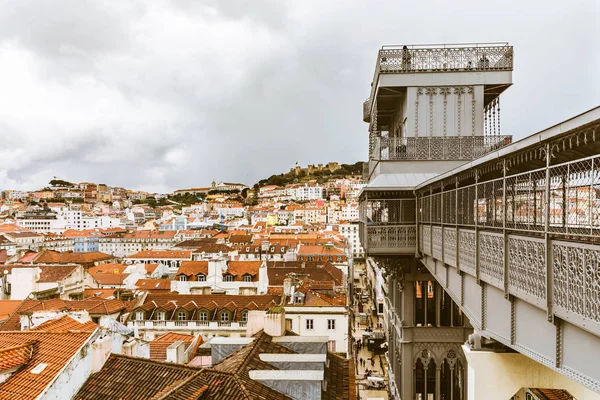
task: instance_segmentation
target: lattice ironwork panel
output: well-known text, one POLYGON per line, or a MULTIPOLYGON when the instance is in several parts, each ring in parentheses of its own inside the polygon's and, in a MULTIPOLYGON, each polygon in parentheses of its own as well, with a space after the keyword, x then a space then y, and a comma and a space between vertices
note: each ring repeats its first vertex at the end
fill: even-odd
POLYGON ((456 224, 456 190, 452 190, 450 191, 446 191, 442 193, 443 217, 443 224, 456 224))
POLYGON ((550 232, 563 232, 573 235, 590 235, 597 234, 600 227, 600 175, 597 171, 600 167, 599 159, 592 158, 550 168, 551 184, 552 189, 550 203, 550 232))
POLYGON ((504 210, 503 205, 503 179, 485 182, 478 185, 478 195, 477 208, 478 224, 482 226, 497 227, 502 227, 504 210))
POLYGON ((545 261, 546 253, 545 244, 542 239, 529 238, 520 236, 509 236, 508 240, 509 284, 509 291, 514 294, 523 293, 530 295, 541 300, 546 300, 546 270, 545 261))
POLYGON ((566 242, 552 242, 553 270, 553 289, 555 305, 582 317, 600 323, 600 247, 566 242))
POLYGON ((479 256, 480 278, 488 283, 500 288, 504 289, 503 285, 504 281, 504 239, 502 235, 498 234, 494 234, 487 232, 479 232, 479 256))
POLYGON ((459 229, 459 252, 458 256, 459 260, 459 269, 468 273, 474 277, 476 273, 476 266, 475 262, 476 252, 476 241, 475 232, 467 230, 459 229))
POLYGON ((457 225, 475 226, 475 206, 476 202, 475 195, 475 186, 473 185, 457 189, 458 194, 457 207, 457 225))
POLYGON ((376 72, 387 73, 409 73, 423 71, 459 71, 472 70, 476 71, 499 70, 513 70, 513 46, 502 45, 504 46, 479 46, 475 47, 437 48, 430 47, 426 48, 413 47, 401 48, 388 48, 380 50, 376 72))
POLYGON ((446 159, 444 156, 444 138, 442 137, 436 137, 434 138, 430 138, 430 153, 429 158, 435 160, 446 159))
POLYGON ((442 217, 441 213, 442 209, 442 197, 441 193, 439 193, 431 196, 432 205, 432 209, 431 222, 434 223, 441 223, 442 221, 442 217))
POLYGON ((429 255, 431 255, 431 227, 429 226, 423 226, 423 253, 429 255))
POLYGON ((364 214, 367 221, 372 224, 379 224, 383 225, 388 224, 406 224, 415 223, 416 221, 415 198, 409 199, 381 200, 371 199, 365 202, 364 209, 364 214))
POLYGON ((456 230, 457 229, 453 228, 443 227, 444 241, 443 251, 444 255, 444 262, 456 268, 456 256, 457 234, 456 230))
POLYGON ((544 219, 545 189, 545 170, 539 170, 530 173, 526 173, 507 177, 505 182, 506 192, 506 227, 510 229, 529 231, 543 231, 545 226, 544 219))
POLYGON ((442 251, 442 226, 432 226, 432 256, 441 261, 443 256, 442 251))
POLYGON ((416 245, 416 226, 412 225, 413 226, 391 226, 369 227, 368 230, 368 247, 370 250, 375 249, 387 249, 415 247, 416 245))
POLYGON ((431 203, 431 196, 425 196, 421 198, 421 221, 425 223, 427 223, 431 222, 431 211, 430 207, 431 203))

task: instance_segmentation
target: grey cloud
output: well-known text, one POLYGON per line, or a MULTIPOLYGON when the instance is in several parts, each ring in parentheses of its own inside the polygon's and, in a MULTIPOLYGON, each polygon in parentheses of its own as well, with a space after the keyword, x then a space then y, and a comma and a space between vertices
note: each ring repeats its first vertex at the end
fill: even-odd
POLYGON ((596 72, 600 56, 597 44, 599 11, 595 0, 526 2, 510 0, 500 6, 471 1, 421 3, 342 1, 231 1, 33 2, 21 0, 3 4, 0 10, 0 53, 10 54, 4 64, 25 72, 19 78, 27 88, 10 87, 9 96, 51 97, 53 116, 40 105, 24 110, 5 105, 0 108, 0 135, 4 145, 24 153, 14 165, 0 165, 1 187, 42 185, 54 175, 73 180, 88 180, 135 188, 169 191, 179 187, 207 185, 213 178, 253 183, 261 178, 288 170, 296 163, 355 162, 367 156, 367 126, 361 121, 362 103, 368 94, 378 47, 384 44, 425 43, 507 40, 516 47, 515 83, 502 98, 502 130, 520 138, 597 105, 600 85, 596 72), (35 150, 36 142, 46 147, 48 154, 35 150))

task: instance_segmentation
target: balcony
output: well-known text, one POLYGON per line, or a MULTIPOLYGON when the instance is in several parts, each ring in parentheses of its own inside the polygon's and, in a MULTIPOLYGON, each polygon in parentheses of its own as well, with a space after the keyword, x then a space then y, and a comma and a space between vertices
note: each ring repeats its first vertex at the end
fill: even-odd
POLYGON ((410 137, 378 137, 373 147, 373 158, 377 160, 393 161, 414 160, 435 160, 466 161, 473 160, 500 149, 512 143, 512 135, 497 135, 495 136, 456 136, 410 137))
POLYGON ((360 213, 361 223, 360 235, 363 246, 369 255, 400 254, 414 254, 416 250, 416 239, 417 235, 415 213, 415 199, 373 199, 369 198, 362 201, 360 213))
POLYGON ((238 322, 220 321, 178 321, 174 320, 170 321, 146 320, 144 321, 129 321, 128 326, 132 328, 137 327, 140 329, 147 329, 173 331, 183 330, 186 331, 246 331, 247 322, 242 321, 238 322))
POLYGON ((482 43, 478 44, 453 44, 431 45, 385 46, 379 51, 371 91, 370 100, 372 101, 377 90, 380 74, 403 74, 426 73, 509 71, 513 71, 513 47, 505 43, 482 43))
POLYGON ((368 253, 373 255, 378 254, 414 254, 416 249, 416 225, 393 225, 389 226, 367 226, 366 239, 366 245, 368 253))
POLYGON ((460 44, 438 45, 413 45, 404 47, 398 46, 384 46, 379 52, 378 66, 380 73, 403 73, 428 72, 485 71, 504 70, 513 71, 513 47, 505 43, 492 43, 490 44, 460 44))

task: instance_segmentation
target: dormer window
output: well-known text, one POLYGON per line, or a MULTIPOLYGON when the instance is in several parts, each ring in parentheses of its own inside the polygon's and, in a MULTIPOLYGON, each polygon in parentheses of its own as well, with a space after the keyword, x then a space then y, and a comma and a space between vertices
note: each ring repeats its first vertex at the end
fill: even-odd
POLYGON ((243 277, 243 281, 246 282, 251 282, 252 280, 252 276, 249 274, 245 274, 243 277))
POLYGON ((302 293, 295 293, 294 296, 294 303, 297 304, 304 304, 304 294, 302 293))
POLYGON ((188 280, 186 275, 180 275, 179 277, 179 281, 186 281, 188 280))
POLYGON ((250 252, 250 247, 246 247, 246 252, 250 252))
POLYGON ((221 321, 224 322, 228 322, 229 320, 229 313, 225 311, 221 313, 221 321))
POLYGON ((135 314, 135 320, 136 320, 140 321, 145 319, 144 312, 142 311, 137 311, 135 314))
POLYGON ((184 321, 187 320, 187 315, 186 311, 185 311, 181 310, 183 311, 178 311, 177 315, 177 319, 180 321, 184 321))
POLYGON ((229 274, 225 274, 223 278, 224 281, 227 282, 233 282, 234 279, 233 275, 229 274))
POLYGON ((155 318, 159 321, 163 321, 166 320, 166 313, 164 311, 160 311, 158 312, 157 313, 157 318, 155 318))
POLYGON ((206 281, 206 276, 203 274, 198 274, 197 277, 197 281, 203 282, 206 281))
POLYGON ((199 314, 199 320, 202 321, 208 321, 208 312, 206 311, 201 311, 199 314))
POLYGON ((249 312, 245 311, 243 313, 242 311, 241 317, 241 321, 243 322, 247 322, 248 320, 248 313, 249 312))

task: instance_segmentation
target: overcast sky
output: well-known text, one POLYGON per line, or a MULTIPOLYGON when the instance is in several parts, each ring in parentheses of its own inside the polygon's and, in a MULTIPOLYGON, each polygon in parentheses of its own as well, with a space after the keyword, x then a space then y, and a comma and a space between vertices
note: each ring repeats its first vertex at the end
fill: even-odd
POLYGON ((367 124, 362 122, 362 104, 369 92, 377 51, 384 44, 408 44, 507 41, 515 47, 514 85, 502 95, 502 132, 521 138, 600 104, 600 8, 598 0, 542 1, 377 1, 373 0, 201 1, 105 1, 45 1, 7 0, 0 2, 0 189, 38 189, 55 176, 70 181, 88 181, 143 190, 166 192, 177 188, 205 186, 213 179, 254 184, 258 179, 289 170, 296 163, 356 162, 367 158, 367 124))

